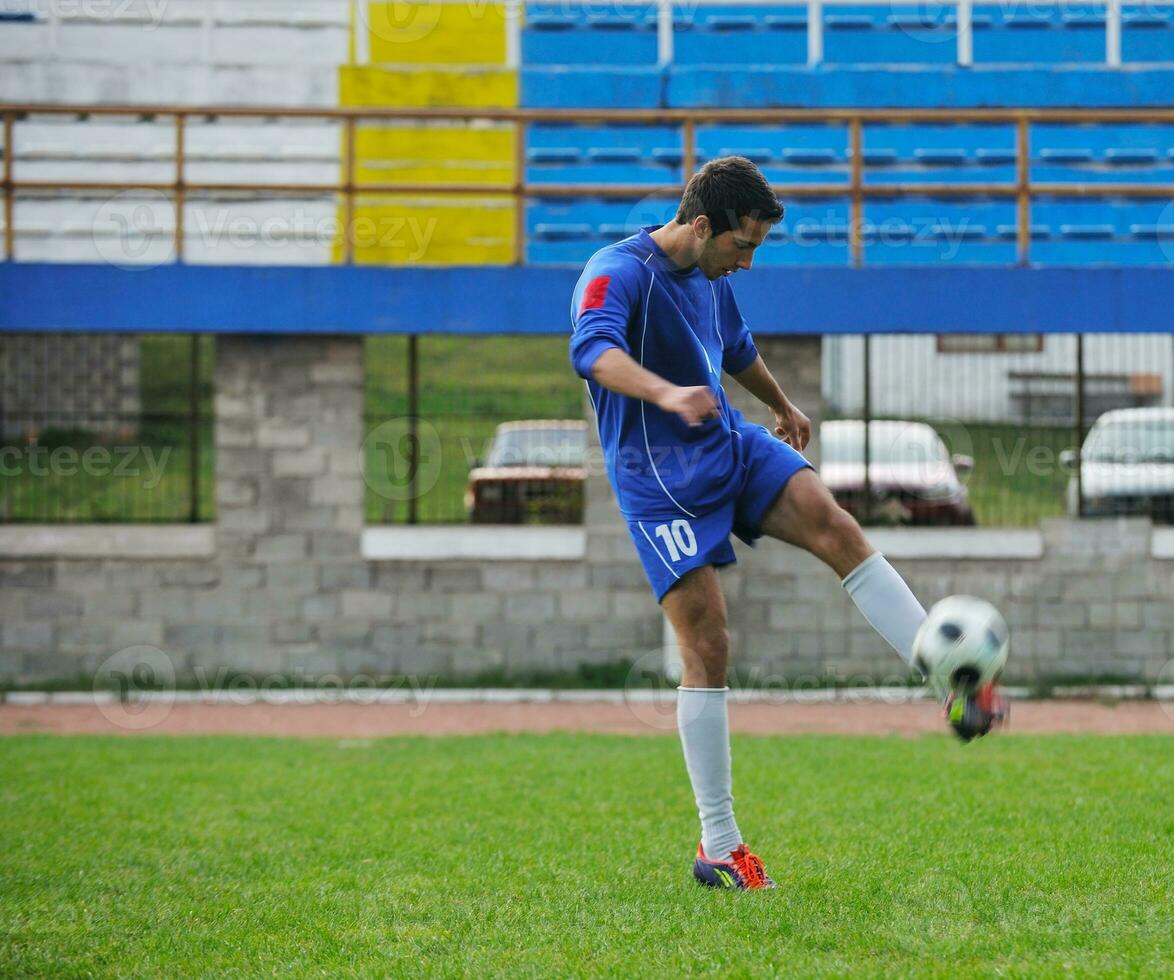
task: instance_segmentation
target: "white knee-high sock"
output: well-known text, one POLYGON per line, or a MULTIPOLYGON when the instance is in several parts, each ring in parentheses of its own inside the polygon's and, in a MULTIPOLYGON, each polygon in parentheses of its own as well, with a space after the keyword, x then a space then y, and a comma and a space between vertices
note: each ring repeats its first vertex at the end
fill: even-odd
POLYGON ((926 617, 926 612, 902 578, 880 553, 876 552, 863 561, 843 580, 842 584, 868 622, 897 652, 907 662, 911 662, 913 641, 917 630, 926 617))
POLYGON ((686 763, 702 825, 702 845, 706 856, 713 860, 723 860, 743 841, 734 817, 731 787, 731 766, 726 688, 714 689, 680 687, 678 691, 677 714, 679 731, 686 763))

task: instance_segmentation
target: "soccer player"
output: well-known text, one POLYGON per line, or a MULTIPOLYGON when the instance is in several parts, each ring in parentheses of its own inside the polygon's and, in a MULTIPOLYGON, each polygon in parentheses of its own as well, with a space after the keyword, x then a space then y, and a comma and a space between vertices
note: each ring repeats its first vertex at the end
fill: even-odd
MULTIPOLYGON (((588 261, 573 293, 570 355, 575 371, 587 381, 613 490, 653 590, 674 628, 683 660, 677 707, 678 728, 703 830, 692 872, 701 883, 718 887, 755 889, 774 886, 761 861, 744 843, 733 812, 726 687, 729 649, 726 606, 715 569, 735 562, 731 532, 750 545, 763 535, 806 549, 831 567, 867 620, 907 663, 925 611, 897 572, 868 543, 855 519, 841 508, 801 454, 811 438, 811 421, 791 402, 764 363, 736 303, 729 277, 752 266, 755 251, 784 212, 759 169, 744 157, 712 159, 689 180, 674 220, 601 249, 588 261), (772 411, 773 432, 750 422, 729 405, 720 382, 724 370, 772 411)), ((967 703, 969 725, 982 720, 981 706, 967 703)))

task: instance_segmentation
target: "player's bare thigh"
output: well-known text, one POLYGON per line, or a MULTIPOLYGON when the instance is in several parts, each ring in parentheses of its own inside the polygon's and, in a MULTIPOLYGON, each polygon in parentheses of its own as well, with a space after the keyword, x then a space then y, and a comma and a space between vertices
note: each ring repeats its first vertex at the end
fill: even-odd
POLYGON ((836 503, 831 493, 813 470, 805 469, 794 474, 768 509, 761 528, 763 534, 807 550, 825 562, 842 578, 873 552, 856 520, 836 503))
POLYGON ((680 649, 682 664, 682 687, 725 687, 729 653, 726 604, 716 570, 711 564, 687 572, 662 598, 661 604, 675 631, 680 649))

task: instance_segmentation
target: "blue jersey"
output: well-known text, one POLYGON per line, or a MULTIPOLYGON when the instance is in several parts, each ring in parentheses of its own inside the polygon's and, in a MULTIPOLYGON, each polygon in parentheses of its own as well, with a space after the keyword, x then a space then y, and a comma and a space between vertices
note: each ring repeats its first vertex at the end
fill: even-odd
POLYGON ((726 278, 711 281, 696 267, 680 271, 651 238, 652 225, 629 238, 600 250, 589 260, 575 288, 571 309, 572 331, 570 354, 575 371, 586 380, 596 413, 608 474, 622 512, 628 521, 656 517, 698 517, 721 507, 736 491, 744 469, 740 413, 729 405, 721 385, 721 371, 737 374, 755 362, 758 353, 726 278), (636 398, 620 395, 601 386, 591 375, 592 366, 605 350, 618 347, 646 369, 678 386, 709 386, 720 408, 720 416, 693 428, 676 415, 636 398))

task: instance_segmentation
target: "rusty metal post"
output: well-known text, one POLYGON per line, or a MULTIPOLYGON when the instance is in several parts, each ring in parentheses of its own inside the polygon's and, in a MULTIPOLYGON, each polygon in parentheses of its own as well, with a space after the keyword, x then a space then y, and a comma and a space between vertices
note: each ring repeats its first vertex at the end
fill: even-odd
POLYGON ((185 114, 182 110, 175 113, 176 135, 176 175, 174 188, 175 208, 174 245, 176 263, 184 262, 184 246, 185 230, 184 213, 186 200, 185 177, 186 150, 185 145, 185 114))
POLYGON ((862 145, 862 126, 860 117, 854 117, 850 123, 851 187, 851 207, 849 231, 850 252, 852 265, 858 268, 863 264, 863 242, 862 238, 863 216, 862 145))
POLYGON ((1030 232, 1031 213, 1030 208, 1031 195, 1030 178, 1030 138, 1028 117, 1021 114, 1018 119, 1017 128, 1017 180, 1016 184, 1017 204, 1017 262, 1022 265, 1028 264, 1031 237, 1030 232))
POLYGON ((4 257, 7 262, 15 260, 14 204, 13 169, 14 149, 13 145, 14 123, 14 112, 5 112, 3 118, 4 159, 3 164, 4 214, 5 227, 4 240, 4 257))
POLYGON ((695 124, 693 118, 686 118, 682 126, 682 163, 683 183, 687 184, 696 167, 695 124))
POLYGON ((343 245, 343 262, 348 265, 353 264, 355 247, 354 234, 355 212, 356 129, 356 118, 352 115, 347 115, 344 126, 344 183, 343 192, 344 196, 343 245))
POLYGON ((519 119, 516 124, 515 135, 514 159, 515 175, 513 190, 515 205, 514 228, 514 264, 520 266, 525 264, 527 187, 526 182, 526 154, 527 124, 525 120, 519 119))

